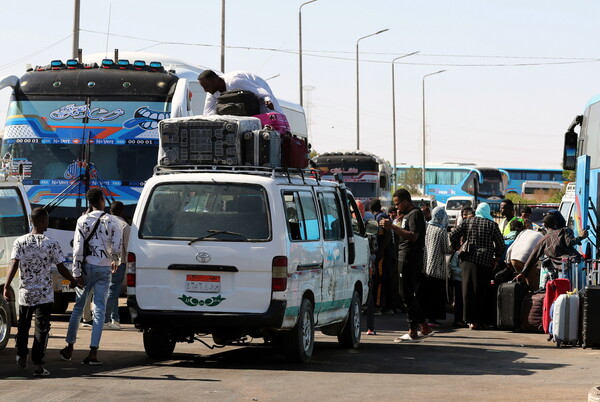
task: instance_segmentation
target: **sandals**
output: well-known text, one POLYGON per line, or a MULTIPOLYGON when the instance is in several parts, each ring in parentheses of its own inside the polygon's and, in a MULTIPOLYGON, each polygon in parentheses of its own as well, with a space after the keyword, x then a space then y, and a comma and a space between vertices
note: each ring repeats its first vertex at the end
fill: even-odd
POLYGON ((71 361, 71 356, 67 355, 67 347, 66 347, 59 351, 61 359, 65 361, 71 361))
POLYGON ((49 376, 50 374, 50 372, 46 369, 42 367, 42 371, 33 371, 33 376, 37 376, 35 377, 42 376, 49 376))
POLYGON ((432 336, 435 334, 435 331, 432 331, 426 334, 420 331, 418 331, 418 334, 419 338, 423 338, 427 337, 432 336))
POLYGON ((409 335, 411 334, 406 333, 400 337, 398 337, 394 339, 394 343, 400 343, 415 342, 419 342, 419 338, 413 338, 409 335))
POLYGON ((103 363, 103 362, 96 359, 91 359, 88 357, 86 357, 80 364, 93 366, 102 365, 103 363))

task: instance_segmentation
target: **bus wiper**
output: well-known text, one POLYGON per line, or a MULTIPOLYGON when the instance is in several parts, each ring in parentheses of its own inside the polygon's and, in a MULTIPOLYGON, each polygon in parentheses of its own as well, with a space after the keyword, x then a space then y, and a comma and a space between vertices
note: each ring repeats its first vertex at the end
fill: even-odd
POLYGON ((188 242, 188 246, 198 241, 215 236, 221 234, 233 235, 237 236, 244 237, 244 235, 240 233, 228 231, 226 230, 214 230, 210 229, 206 231, 211 233, 201 237, 199 237, 188 242))

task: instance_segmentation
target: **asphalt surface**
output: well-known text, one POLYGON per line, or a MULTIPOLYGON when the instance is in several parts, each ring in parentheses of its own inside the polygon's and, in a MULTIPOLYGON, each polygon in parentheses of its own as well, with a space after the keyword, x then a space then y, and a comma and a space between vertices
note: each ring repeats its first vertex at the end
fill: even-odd
MULTIPOLYGON (((591 387, 600 385, 600 350, 575 347, 557 347, 542 334, 511 333, 507 331, 456 329, 451 326, 451 318, 438 328, 435 335, 413 343, 396 344, 392 340, 406 331, 405 314, 376 316, 377 336, 366 336, 364 331, 360 348, 356 350, 343 350, 338 347, 336 338, 317 334, 313 359, 305 365, 287 363, 276 349, 262 346, 262 340, 253 340, 249 346, 234 346, 212 350, 198 342, 191 344, 177 344, 172 360, 156 361, 148 359, 143 349, 142 336, 131 324, 123 324, 123 331, 104 331, 98 357, 105 363, 94 367, 81 365, 90 336, 90 329, 81 329, 72 362, 61 361, 58 352, 64 345, 68 315, 54 316, 45 365, 52 376, 34 379, 29 369, 19 370, 15 364, 14 340, 0 354, 0 400, 22 401, 45 400, 204 400, 217 401, 318 400, 386 401, 409 400, 555 400, 586 401, 591 387)), ((212 345, 211 337, 202 337, 208 344, 212 345)))

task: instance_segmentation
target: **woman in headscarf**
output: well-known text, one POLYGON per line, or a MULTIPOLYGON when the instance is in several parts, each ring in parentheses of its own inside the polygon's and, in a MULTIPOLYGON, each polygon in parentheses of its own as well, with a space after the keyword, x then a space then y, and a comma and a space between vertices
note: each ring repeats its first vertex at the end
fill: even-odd
POLYGON ((430 324, 439 325, 438 320, 444 320, 446 317, 446 308, 445 310, 447 292, 446 291, 449 275, 448 266, 446 260, 446 255, 453 253, 449 240, 447 231, 448 225, 448 217, 444 207, 435 207, 431 213, 432 217, 427 226, 425 237, 425 278, 422 284, 422 291, 419 292, 424 314, 428 319, 430 324))
POLYGON ((491 297, 489 293, 493 290, 490 286, 493 269, 502 258, 504 250, 504 240, 497 225, 491 216, 489 204, 480 203, 474 217, 465 221, 451 232, 450 239, 452 246, 458 250, 461 245, 461 239, 465 239, 468 244, 468 252, 462 258, 461 266, 463 275, 464 320, 470 324, 471 329, 479 329, 483 323, 489 323, 494 318, 489 316, 489 301, 491 297))

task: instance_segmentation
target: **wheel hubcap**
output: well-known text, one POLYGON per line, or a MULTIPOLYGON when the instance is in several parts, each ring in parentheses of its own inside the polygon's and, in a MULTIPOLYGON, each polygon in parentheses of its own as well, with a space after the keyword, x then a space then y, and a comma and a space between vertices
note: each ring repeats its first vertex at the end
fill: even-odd
POLYGON ((308 313, 309 312, 305 312, 303 319, 302 333, 303 345, 304 351, 306 352, 310 351, 312 342, 312 335, 310 317, 308 313))
POLYGON ((8 329, 8 324, 4 313, 6 313, 6 312, 0 309, 0 342, 4 340, 7 335, 8 329))
POLYGON ((353 321, 353 325, 355 336, 358 336, 360 333, 360 310, 358 304, 354 304, 353 309, 353 318, 352 316, 353 321))

